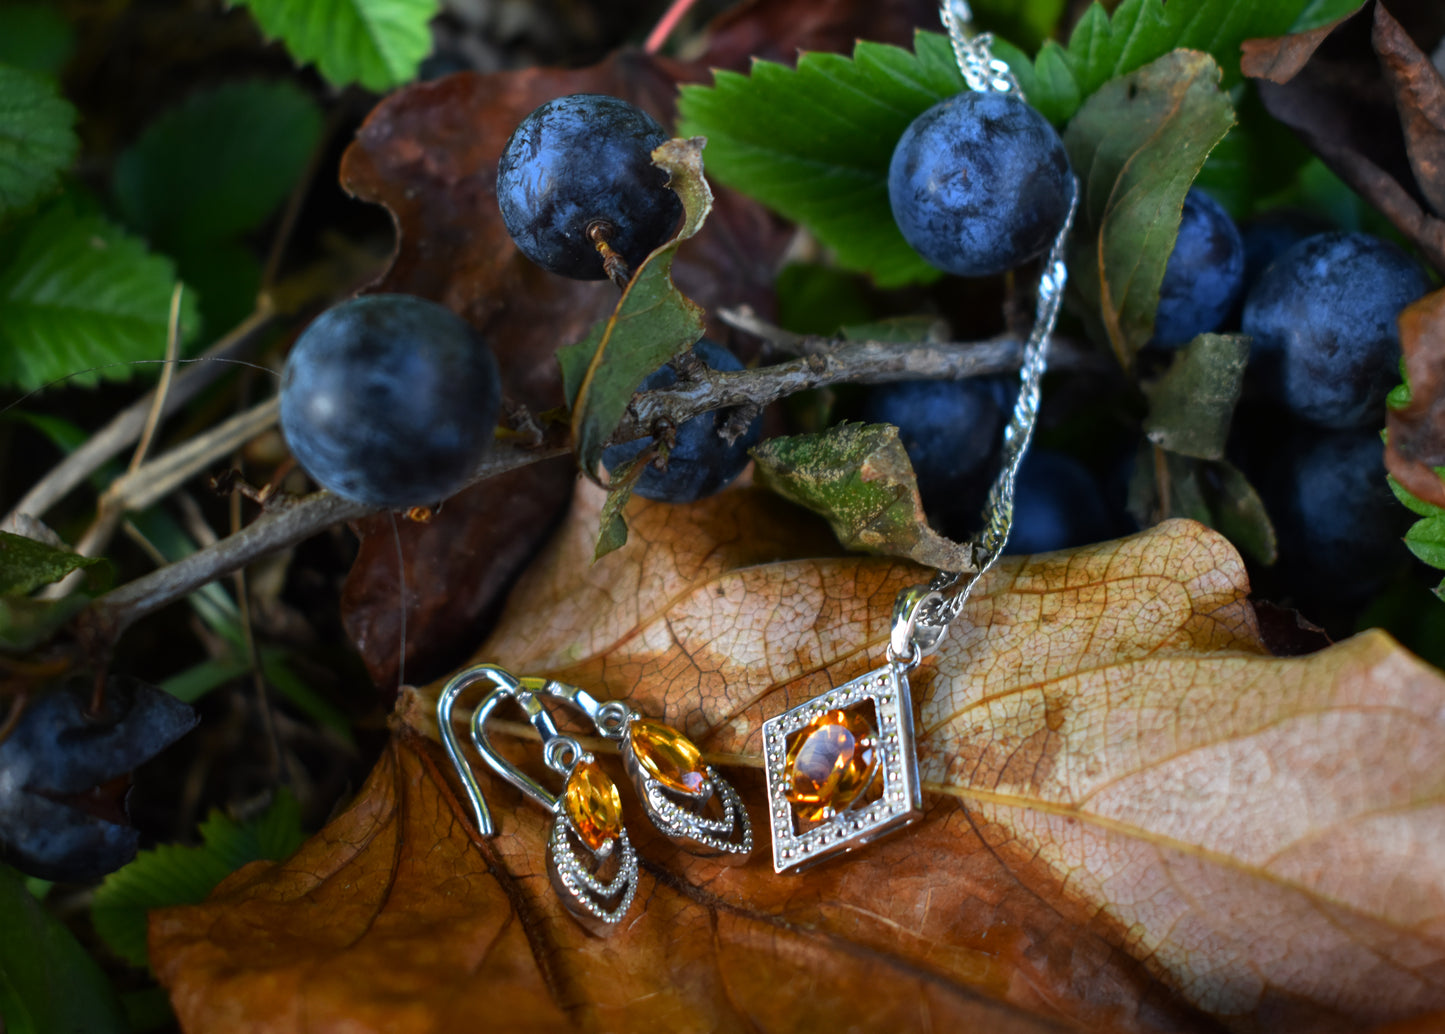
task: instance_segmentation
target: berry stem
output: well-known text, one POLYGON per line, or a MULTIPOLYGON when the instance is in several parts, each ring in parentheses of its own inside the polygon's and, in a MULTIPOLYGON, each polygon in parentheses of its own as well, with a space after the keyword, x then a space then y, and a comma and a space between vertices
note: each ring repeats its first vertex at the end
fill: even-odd
POLYGON ((602 259, 605 273, 619 289, 625 291, 631 278, 631 272, 622 256, 611 247, 610 242, 614 234, 614 226, 605 220, 594 220, 588 227, 586 232, 602 259))

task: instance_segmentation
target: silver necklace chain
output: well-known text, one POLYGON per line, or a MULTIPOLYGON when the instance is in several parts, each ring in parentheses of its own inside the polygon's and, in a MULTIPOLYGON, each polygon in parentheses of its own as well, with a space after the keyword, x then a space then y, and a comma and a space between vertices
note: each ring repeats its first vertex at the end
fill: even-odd
MULTIPOLYGON (((1067 277, 1064 254, 1077 207, 1079 188, 1074 180, 1068 213, 1050 249, 1038 282, 1034 324, 1022 352, 1019 393, 1004 432, 1001 468, 986 498, 983 527, 971 540, 974 571, 937 571, 929 583, 904 590, 898 597, 889 649, 890 660, 911 664, 937 648, 949 624, 958 617, 977 582, 999 557, 1012 529, 1015 487, 1018 471, 1036 426, 1041 394, 1041 381, 1047 365, 1047 346, 1061 308, 1067 277)), ((991 35, 970 32, 971 12, 966 0, 941 0, 940 17, 950 37, 957 63, 970 89, 980 92, 1010 92, 1024 96, 1007 63, 991 54, 991 35)))

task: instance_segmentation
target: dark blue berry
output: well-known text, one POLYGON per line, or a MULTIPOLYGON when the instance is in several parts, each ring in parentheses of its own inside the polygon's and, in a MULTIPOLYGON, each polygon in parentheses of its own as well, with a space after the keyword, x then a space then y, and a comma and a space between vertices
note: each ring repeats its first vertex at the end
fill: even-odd
POLYGON ((1304 425, 1276 434, 1272 444, 1274 456, 1264 464, 1266 474, 1257 482, 1278 536, 1280 574, 1301 603, 1316 601, 1331 603, 1359 600, 1375 593, 1408 556, 1400 540, 1410 516, 1395 500, 1387 485, 1381 438, 1373 428, 1326 431, 1304 425))
POLYGON ((116 869, 134 858, 140 834, 127 822, 124 807, 124 776, 188 732, 198 721, 191 708, 163 691, 138 682, 112 677, 99 712, 92 714, 90 686, 61 688, 32 700, 11 735, 0 744, 0 859, 35 877, 74 882, 90 881, 116 869), (122 795, 105 805, 102 787, 122 795))
POLYGON ((352 299, 324 312, 300 335, 288 358, 281 387, 280 416, 282 430, 295 458, 316 482, 341 497, 374 506, 394 508, 435 503, 462 489, 491 444, 501 404, 498 367, 489 346, 473 328, 445 307, 417 297, 381 294, 352 299))
MULTIPOLYGON (((676 444, 669 453, 665 470, 649 463, 634 485, 633 492, 645 498, 675 503, 692 502, 716 493, 736 478, 749 461, 748 450, 760 440, 761 417, 755 419, 744 434, 729 445, 719 433, 727 419, 724 410, 701 414, 686 421, 676 429, 676 444)), ((742 364, 728 349, 704 338, 693 346, 693 352, 709 368, 723 372, 743 370, 742 364)), ((603 451, 603 463, 608 471, 637 456, 651 441, 650 437, 612 446, 603 451)), ((645 378, 636 390, 643 391, 672 386, 678 381, 677 373, 671 364, 664 364, 645 378)))
POLYGON ((1001 433, 1017 389, 1016 377, 979 377, 960 381, 910 381, 887 383, 869 389, 861 415, 866 422, 894 424, 913 467, 924 507, 932 523, 943 533, 961 537, 974 529, 993 471, 1001 433))
POLYGON ((1306 239, 1279 256, 1251 289, 1244 304, 1243 331, 1252 336, 1250 379, 1261 391, 1297 417, 1325 427, 1379 426, 1383 421, 1385 396, 1398 379, 1399 340, 1397 318, 1401 309, 1425 293, 1430 283, 1417 263, 1394 245, 1362 233, 1328 233, 1306 239))
POLYGON ((893 216, 905 239, 930 265, 961 276, 987 276, 1013 269, 1047 250, 1066 218, 1073 188, 1072 172, 1061 140, 1047 120, 1017 95, 967 91, 940 102, 917 117, 900 138, 890 162, 888 185, 893 216))
POLYGON ((1327 220, 1303 211, 1288 209, 1276 209, 1249 219, 1239 225, 1245 256, 1244 283, 1250 285, 1256 283, 1267 267, 1278 257, 1305 238, 1331 231, 1334 227, 1327 220))
POLYGON ((1010 554, 1039 553, 1076 547, 1110 538, 1115 527, 1098 481, 1084 465, 1070 456, 1045 449, 1033 448, 1025 456, 1015 484, 1014 521, 1004 552, 1010 554))
POLYGON ((1235 306, 1244 282, 1245 254, 1240 232, 1227 212, 1209 196, 1192 188, 1185 198, 1178 235, 1163 274, 1152 342, 1169 348, 1187 343, 1199 334, 1218 329, 1235 306))
POLYGON ((682 216, 681 201, 666 184, 666 174, 651 163, 651 152, 669 137, 651 116, 623 100, 605 95, 577 94, 547 102, 528 115, 510 137, 498 166, 497 193, 504 223, 520 250, 544 269, 576 279, 591 280, 606 278, 603 262, 589 231, 600 225, 608 243, 634 271, 651 251, 667 241, 682 216))

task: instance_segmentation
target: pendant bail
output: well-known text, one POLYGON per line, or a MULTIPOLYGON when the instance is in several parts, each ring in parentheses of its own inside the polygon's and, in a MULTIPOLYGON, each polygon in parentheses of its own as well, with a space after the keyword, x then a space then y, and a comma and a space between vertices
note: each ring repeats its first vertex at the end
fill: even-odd
POLYGON ((893 614, 893 622, 887 654, 890 664, 901 664, 908 669, 915 667, 924 657, 936 652, 948 627, 946 623, 936 623, 928 620, 928 615, 942 604, 942 594, 923 583, 903 589, 896 598, 893 614))

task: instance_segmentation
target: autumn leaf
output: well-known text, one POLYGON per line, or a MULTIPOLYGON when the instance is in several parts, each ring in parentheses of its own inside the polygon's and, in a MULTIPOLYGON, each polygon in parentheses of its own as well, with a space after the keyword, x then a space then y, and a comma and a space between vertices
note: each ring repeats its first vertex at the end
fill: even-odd
MULTIPOLYGON (((1336 174, 1378 210, 1440 270, 1445 269, 1445 215, 1436 207, 1445 196, 1445 79, 1385 5, 1371 0, 1351 15, 1308 32, 1244 43, 1241 70, 1257 82, 1261 101, 1272 116, 1293 130, 1336 174)), ((1390 5, 1426 24, 1439 16, 1435 5, 1390 5)))
POLYGON ((1445 466, 1445 291, 1435 291, 1406 308, 1400 315, 1401 342, 1410 393, 1410 403, 1401 409, 1388 408, 1386 463, 1394 477, 1418 498, 1437 506, 1445 506, 1445 484, 1434 468, 1445 466))
MULTIPOLYGON (((1300 658, 1272 658, 1262 649, 1242 561, 1224 539, 1189 521, 1172 521, 1132 538, 1060 554, 1006 559, 984 579, 938 653, 913 675, 927 815, 916 827, 798 876, 775 876, 765 852, 736 867, 683 854, 635 820, 630 827, 646 863, 635 911, 610 939, 591 938, 566 916, 543 876, 546 815, 509 788, 484 777, 501 835, 478 839, 433 737, 435 687, 403 694, 394 743, 355 803, 288 863, 243 868, 205 903, 154 915, 151 956, 187 1030, 290 1031, 343 1025, 411 1032, 486 1023, 511 1029, 797 1029, 1039 1030, 1062 1026, 1117 1030, 1352 1029, 1445 1007, 1440 942, 1445 883, 1439 864, 1445 773, 1445 679, 1375 632, 1300 658)), ((584 485, 569 521, 513 592, 512 605, 479 657, 581 684, 685 728, 757 803, 760 720, 880 663, 894 594, 925 575, 909 563, 862 557, 806 558, 820 528, 757 490, 736 490, 688 508, 634 502, 630 544, 589 566, 603 494, 584 485)))

